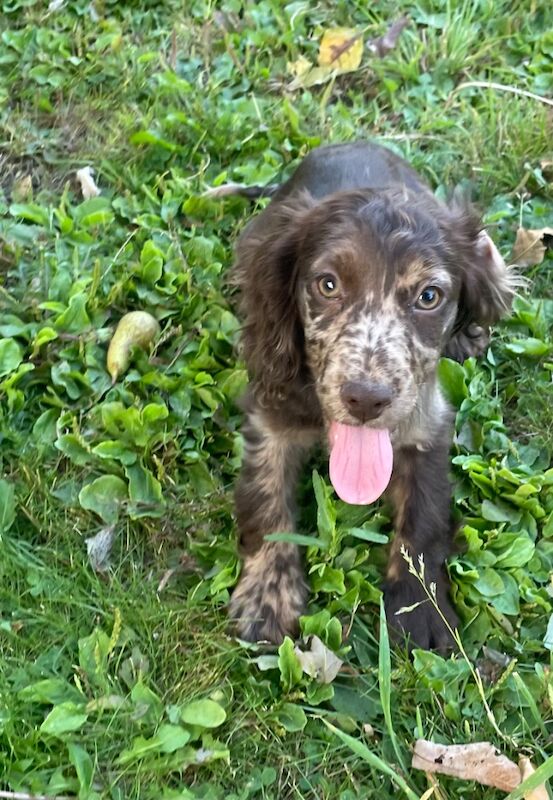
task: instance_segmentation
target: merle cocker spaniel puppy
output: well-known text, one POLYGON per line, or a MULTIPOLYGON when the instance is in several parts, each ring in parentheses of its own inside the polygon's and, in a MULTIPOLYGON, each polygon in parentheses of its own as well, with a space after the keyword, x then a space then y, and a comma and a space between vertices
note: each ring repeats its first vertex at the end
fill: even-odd
MULTIPOLYGON (((295 530, 294 503, 298 471, 310 447, 322 438, 328 442, 330 479, 338 496, 348 503, 369 504, 387 492, 393 505, 395 535, 391 548, 384 592, 388 621, 408 634, 411 646, 446 649, 450 634, 401 555, 403 545, 415 561, 424 556, 426 581, 436 583, 438 604, 452 626, 457 620, 448 598, 448 582, 444 563, 451 551, 454 529, 448 468, 454 415, 438 386, 436 367, 442 354, 459 360, 481 353, 487 344, 488 327, 509 310, 516 283, 475 211, 465 203, 441 204, 410 165, 387 149, 369 142, 324 146, 308 154, 289 181, 268 191, 274 199, 246 228, 238 241, 234 276, 240 290, 240 311, 244 323, 242 345, 251 381, 245 401, 244 460, 236 491, 236 510, 243 567, 229 610, 243 639, 279 643, 285 635, 297 633, 298 618, 305 610, 307 586, 298 546, 290 543, 264 541, 265 534, 295 530), (414 605, 414 610, 394 616, 401 607, 414 605)), ((262 194, 255 189, 237 191, 250 196, 262 194)))

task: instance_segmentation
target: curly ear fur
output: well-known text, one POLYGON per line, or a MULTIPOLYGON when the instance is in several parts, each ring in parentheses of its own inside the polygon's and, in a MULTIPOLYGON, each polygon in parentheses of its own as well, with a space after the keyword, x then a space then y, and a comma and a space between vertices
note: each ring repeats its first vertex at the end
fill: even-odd
POLYGON ((295 196, 288 201, 276 204, 252 221, 240 238, 236 250, 237 259, 233 270, 232 283, 238 286, 240 291, 239 305, 244 324, 242 332, 242 348, 258 401, 268 403, 282 398, 287 388, 296 381, 304 363, 303 331, 299 317, 296 293, 297 275, 297 253, 304 234, 304 219, 315 203, 306 191, 295 196))
POLYGON ((455 204, 450 210, 451 215, 447 222, 449 228, 447 235, 451 255, 461 275, 461 287, 458 314, 453 327, 451 338, 443 352, 447 356, 463 362, 466 357, 482 355, 489 343, 489 327, 510 311, 512 301, 521 280, 504 261, 489 235, 482 225, 479 215, 468 205, 455 204))

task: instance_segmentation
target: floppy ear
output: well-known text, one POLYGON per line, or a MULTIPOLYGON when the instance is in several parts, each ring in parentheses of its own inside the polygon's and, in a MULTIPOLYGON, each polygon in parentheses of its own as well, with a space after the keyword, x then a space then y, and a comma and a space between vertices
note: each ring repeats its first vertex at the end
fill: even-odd
POLYGON ((449 341, 443 354, 462 362, 466 357, 482 355, 489 342, 489 327, 510 312, 512 300, 521 281, 506 264, 487 231, 483 230, 478 216, 469 209, 454 210, 454 218, 450 220, 451 229, 448 237, 451 249, 451 257, 460 273, 461 283, 458 312, 449 341))
POLYGON ((313 205, 312 197, 305 192, 289 201, 272 204, 248 226, 240 238, 236 250, 236 261, 233 271, 232 283, 239 286, 240 294, 239 304, 244 324, 242 332, 242 349, 258 399, 270 402, 284 397, 289 387, 297 378, 304 363, 304 340, 297 299, 297 259, 299 247, 304 235, 304 220, 313 205))

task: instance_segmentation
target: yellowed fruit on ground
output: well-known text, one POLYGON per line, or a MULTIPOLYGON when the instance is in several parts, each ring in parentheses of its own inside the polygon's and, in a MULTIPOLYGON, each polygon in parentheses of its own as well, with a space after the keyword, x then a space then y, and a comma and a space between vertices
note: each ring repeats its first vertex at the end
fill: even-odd
POLYGON ((156 319, 148 312, 140 311, 134 311, 126 314, 122 317, 110 342, 107 354, 107 369, 114 383, 127 369, 129 365, 132 347, 137 346, 145 348, 160 334, 160 326, 156 319))

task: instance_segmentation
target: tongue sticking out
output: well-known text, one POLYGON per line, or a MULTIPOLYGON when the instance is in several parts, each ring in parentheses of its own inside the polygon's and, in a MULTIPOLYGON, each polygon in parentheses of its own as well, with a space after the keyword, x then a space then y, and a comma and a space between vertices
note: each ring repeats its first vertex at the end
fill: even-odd
POLYGON ((385 490, 391 478, 393 462, 393 451, 388 431, 348 425, 335 422, 330 425, 329 438, 331 448, 329 466, 330 478, 336 492, 343 501, 352 504, 364 505, 374 502, 385 490))

